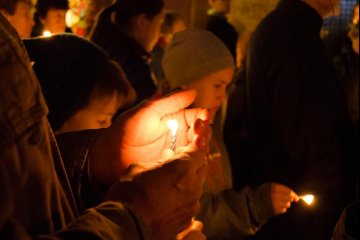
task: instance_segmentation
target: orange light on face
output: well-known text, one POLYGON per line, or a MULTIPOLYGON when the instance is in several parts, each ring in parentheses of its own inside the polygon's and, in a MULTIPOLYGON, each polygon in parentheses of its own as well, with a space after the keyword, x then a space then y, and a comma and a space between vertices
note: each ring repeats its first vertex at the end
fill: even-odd
POLYGON ((310 204, 311 206, 315 198, 314 195, 308 194, 310 195, 306 195, 300 196, 300 200, 301 198, 306 204, 310 206, 310 204))
POLYGON ((176 136, 177 130, 179 127, 178 122, 175 120, 171 119, 167 121, 167 125, 171 132, 172 137, 171 142, 170 148, 173 152, 175 150, 176 142, 176 136))

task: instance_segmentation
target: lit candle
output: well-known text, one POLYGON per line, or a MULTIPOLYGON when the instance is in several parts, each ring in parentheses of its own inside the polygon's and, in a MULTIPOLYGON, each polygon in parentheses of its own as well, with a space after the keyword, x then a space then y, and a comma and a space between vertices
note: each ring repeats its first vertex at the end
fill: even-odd
POLYGON ((171 119, 167 121, 167 125, 171 132, 172 137, 171 140, 170 148, 173 152, 175 150, 176 142, 176 136, 177 130, 179 126, 177 121, 172 119, 171 119))
POLYGON ((300 200, 301 199, 305 202, 306 202, 307 205, 311 205, 313 202, 315 198, 314 195, 309 195, 311 194, 307 195, 300 196, 300 200))
POLYGON ((48 37, 52 36, 51 32, 47 30, 46 29, 43 33, 43 37, 48 37))

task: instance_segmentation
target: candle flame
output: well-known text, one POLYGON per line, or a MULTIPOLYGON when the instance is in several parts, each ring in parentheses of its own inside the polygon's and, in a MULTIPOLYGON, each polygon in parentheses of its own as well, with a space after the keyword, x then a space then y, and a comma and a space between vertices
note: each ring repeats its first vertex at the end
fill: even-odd
POLYGON ((43 32, 43 37, 48 37, 52 36, 52 33, 49 31, 47 30, 43 32))
POLYGON ((306 195, 299 197, 308 204, 306 205, 311 205, 313 202, 315 197, 313 196, 315 195, 306 195))
POLYGON ((177 129, 179 128, 178 122, 175 120, 171 119, 167 121, 167 125, 171 132, 173 137, 176 136, 177 129))

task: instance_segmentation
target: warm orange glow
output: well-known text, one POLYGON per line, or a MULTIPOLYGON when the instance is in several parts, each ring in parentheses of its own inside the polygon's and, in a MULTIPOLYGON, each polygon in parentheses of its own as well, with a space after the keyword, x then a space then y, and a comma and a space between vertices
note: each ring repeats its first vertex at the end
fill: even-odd
POLYGON ((179 127, 178 122, 175 120, 171 119, 167 121, 167 125, 171 132, 172 136, 170 148, 173 152, 174 151, 176 146, 176 134, 177 130, 179 127))
POLYGON ((167 121, 167 125, 170 130, 172 134, 172 137, 175 137, 176 135, 177 130, 179 127, 178 122, 175 120, 171 119, 167 121))
POLYGON ((43 37, 48 37, 52 36, 52 33, 49 31, 47 30, 43 32, 43 37))
POLYGON ((306 195, 300 196, 300 200, 301 199, 305 202, 306 202, 307 205, 311 205, 313 202, 315 198, 314 195, 308 194, 310 195, 306 195))

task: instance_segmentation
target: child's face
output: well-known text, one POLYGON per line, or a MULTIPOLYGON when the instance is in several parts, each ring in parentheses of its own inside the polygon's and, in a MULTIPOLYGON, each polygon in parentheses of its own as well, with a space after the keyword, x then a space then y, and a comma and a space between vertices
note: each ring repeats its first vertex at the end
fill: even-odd
POLYGON ((225 100, 227 87, 231 84, 233 78, 234 70, 231 68, 227 68, 216 72, 196 81, 187 87, 196 89, 198 93, 196 98, 192 106, 194 107, 207 108, 216 111, 220 108, 223 101, 225 100))
POLYGON ((93 129, 106 128, 110 126, 112 118, 118 109, 119 107, 119 98, 115 92, 112 96, 108 96, 91 99, 88 106, 86 108, 82 109, 73 115, 63 126, 58 132, 64 132, 77 131, 89 129, 93 129))

